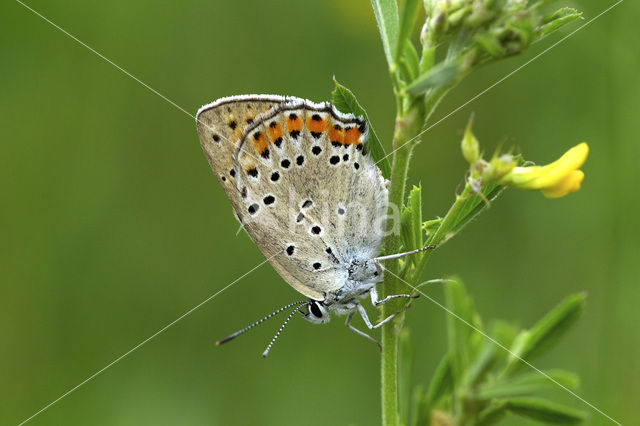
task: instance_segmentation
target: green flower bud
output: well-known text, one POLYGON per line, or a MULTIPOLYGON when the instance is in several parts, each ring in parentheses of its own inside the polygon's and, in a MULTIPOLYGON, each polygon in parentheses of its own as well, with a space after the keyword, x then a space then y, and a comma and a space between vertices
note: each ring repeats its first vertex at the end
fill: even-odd
POLYGON ((510 173, 517 165, 517 161, 512 154, 503 154, 494 156, 483 171, 481 179, 483 183, 487 184, 490 183, 494 183, 510 173))
POLYGON ((478 141, 472 132, 473 116, 469 119, 461 144, 461 148, 463 156, 468 163, 473 167, 480 158, 479 142, 478 141))

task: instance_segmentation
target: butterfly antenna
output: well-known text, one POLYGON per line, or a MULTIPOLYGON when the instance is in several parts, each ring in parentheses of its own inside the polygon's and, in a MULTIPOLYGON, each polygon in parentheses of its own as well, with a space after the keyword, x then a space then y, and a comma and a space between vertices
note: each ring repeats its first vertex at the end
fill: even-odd
POLYGON ((308 302, 306 301, 298 301, 300 302, 295 302, 287 305, 275 311, 261 319, 246 327, 216 342, 216 345, 219 346, 235 338, 258 325, 270 318, 287 309, 293 306, 298 306, 308 302))
POLYGON ((429 245, 422 248, 406 252, 389 255, 373 258, 372 260, 376 262, 386 260, 398 258, 414 254, 428 250, 434 249, 437 247, 433 245, 429 245))
POLYGON ((287 318, 282 325, 271 341, 262 355, 263 358, 266 358, 274 343, 281 333, 287 324, 296 313, 300 313, 298 309, 294 309, 287 318))

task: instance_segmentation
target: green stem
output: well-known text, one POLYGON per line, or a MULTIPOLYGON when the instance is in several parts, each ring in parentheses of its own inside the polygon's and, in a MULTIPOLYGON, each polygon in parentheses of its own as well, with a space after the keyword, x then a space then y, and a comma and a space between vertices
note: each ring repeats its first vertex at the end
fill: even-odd
MULTIPOLYGON (((452 222, 456 217, 459 210, 472 193, 472 188, 468 182, 460 195, 456 195, 456 200, 443 219, 437 230, 433 235, 433 237, 429 239, 428 244, 438 246, 443 240, 445 238, 451 227, 452 222)), ((433 252, 433 250, 428 250, 423 255, 415 269, 414 275, 411 278, 410 282, 416 283, 420 276, 429 258, 433 252)))
MULTIPOLYGON (((399 426, 397 365, 398 355, 398 336, 402 325, 403 315, 398 315, 394 320, 383 326, 382 331, 381 385, 382 389, 382 425, 387 426, 399 426)), ((409 161, 413 147, 413 143, 406 143, 418 132, 423 120, 418 111, 410 111, 406 117, 397 117, 394 138, 394 149, 401 147, 394 153, 392 168, 390 196, 390 211, 394 218, 398 219, 398 211, 403 204, 409 161)), ((386 274, 385 283, 383 287, 384 295, 399 293, 398 289, 403 284, 393 275, 398 273, 399 265, 398 261, 394 259, 386 263, 385 267, 389 269, 390 273, 386 274)), ((386 238, 385 253, 398 253, 401 246, 400 235, 393 232, 386 238)), ((381 307, 381 317, 386 317, 396 312, 400 309, 396 301, 391 301, 381 307)), ((398 226, 397 222, 391 226, 398 226)))
MULTIPOLYGON (((442 98, 448 92, 448 88, 439 88, 426 95, 424 102, 420 99, 414 102, 406 111, 398 113, 394 135, 393 147, 395 151, 393 159, 389 200, 390 204, 390 216, 399 221, 399 214, 404 204, 405 191, 410 158, 414 147, 419 140, 418 136, 422 129, 423 125, 433 112, 442 98)), ((382 422, 384 426, 395 426, 399 425, 398 400, 398 338, 405 316, 402 314, 382 327, 381 385, 382 389, 382 422)), ((399 274, 399 261, 395 259, 386 262, 385 266, 389 271, 385 278, 385 283, 383 287, 383 295, 407 293, 407 286, 394 276, 399 274)), ((386 240, 385 253, 399 253, 402 243, 400 234, 392 231, 386 240)), ((399 311, 404 307, 401 300, 392 300, 381 307, 381 317, 385 318, 399 311)), ((391 223, 389 229, 399 226, 399 223, 391 223)))
MULTIPOLYGON (((393 158, 389 199, 390 205, 390 216, 399 221, 399 214, 403 206, 410 158, 414 147, 419 140, 418 136, 422 128, 450 87, 434 89, 423 99, 418 99, 405 111, 399 110, 395 125, 393 147, 395 151, 393 158)), ((382 347, 381 365, 382 411, 382 425, 387 426, 396 426, 400 425, 398 406, 398 338, 404 319, 404 315, 400 314, 392 321, 383 326, 381 339, 382 347)), ((407 286, 393 275, 399 275, 399 261, 395 259, 386 262, 385 267, 391 272, 386 275, 383 290, 383 295, 399 294, 408 292, 407 286)), ((392 231, 385 241, 385 253, 398 253, 402 244, 400 234, 392 231)), ((399 311, 404 307, 401 300, 392 300, 381 307, 381 317, 385 318, 399 311)), ((390 231, 399 223, 390 223, 390 231)))

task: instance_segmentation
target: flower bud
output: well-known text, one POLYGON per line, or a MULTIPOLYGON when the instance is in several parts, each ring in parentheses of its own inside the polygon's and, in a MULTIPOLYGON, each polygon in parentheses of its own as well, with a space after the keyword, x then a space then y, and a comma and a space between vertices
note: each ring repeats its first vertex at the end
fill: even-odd
POLYGON ((486 184, 489 183, 494 183, 501 180, 505 176, 509 174, 516 166, 518 161, 513 155, 509 154, 495 155, 485 168, 482 174, 482 182, 486 184))
POLYGON ((471 130, 473 122, 473 115, 469 121, 466 128, 461 144, 461 148, 463 156, 468 163, 473 167, 480 157, 479 143, 475 136, 471 130))

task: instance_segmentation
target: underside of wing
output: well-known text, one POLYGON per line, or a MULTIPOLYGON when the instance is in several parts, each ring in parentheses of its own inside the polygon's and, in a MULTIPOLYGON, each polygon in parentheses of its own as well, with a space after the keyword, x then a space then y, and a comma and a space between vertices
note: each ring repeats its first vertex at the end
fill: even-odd
POLYGON ((331 104, 316 104, 296 98, 289 98, 247 127, 234 155, 235 178, 240 197, 236 211, 244 227, 277 272, 296 290, 316 300, 323 300, 326 293, 342 288, 348 277, 348 266, 355 261, 363 261, 377 255, 380 249, 387 211, 388 195, 384 180, 368 152, 366 144, 367 126, 363 119, 340 113, 331 104))
POLYGON ((260 115, 285 102, 285 97, 273 95, 243 95, 223 98, 202 107, 197 113, 196 117, 198 134, 202 148, 216 177, 234 206, 236 208, 238 196, 237 189, 235 183, 233 165, 233 156, 242 137, 244 130, 260 115))

